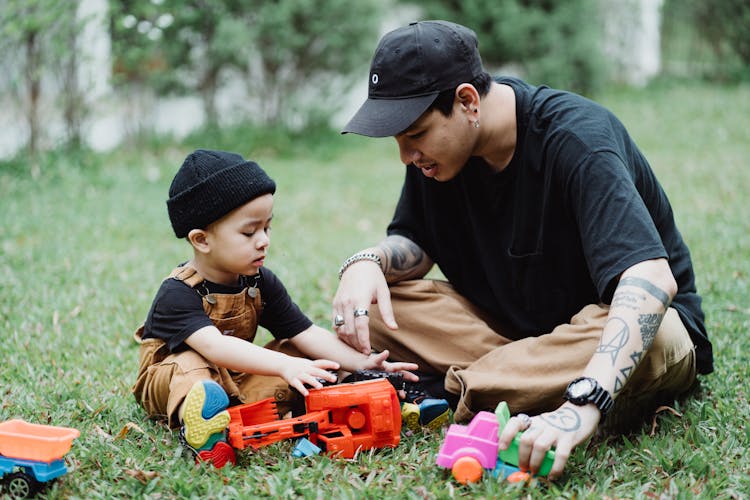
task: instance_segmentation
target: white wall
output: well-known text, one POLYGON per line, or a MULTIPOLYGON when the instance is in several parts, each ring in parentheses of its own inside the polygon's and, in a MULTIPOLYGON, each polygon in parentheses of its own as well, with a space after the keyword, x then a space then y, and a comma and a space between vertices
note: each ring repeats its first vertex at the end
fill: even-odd
POLYGON ((600 0, 604 10, 607 14, 604 18, 604 53, 612 63, 616 79, 624 83, 639 86, 647 84, 661 70, 660 33, 662 0, 600 0))

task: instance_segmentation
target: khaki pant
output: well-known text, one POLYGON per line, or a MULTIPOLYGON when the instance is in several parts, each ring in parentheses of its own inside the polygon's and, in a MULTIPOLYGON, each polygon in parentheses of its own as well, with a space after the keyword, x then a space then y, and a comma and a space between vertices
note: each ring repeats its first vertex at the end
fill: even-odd
MULTIPOLYGON (((391 286, 391 297, 399 329, 393 332, 385 326, 376 307, 371 308, 370 321, 371 343, 375 350, 389 349, 393 359, 413 361, 419 364, 421 374, 445 376, 445 390, 459 397, 454 417, 457 422, 470 420, 480 410, 493 410, 500 401, 506 401, 513 413, 524 412, 535 414, 553 410, 563 403, 562 396, 568 383, 580 375, 599 344, 603 328, 607 320, 608 306, 588 304, 565 324, 544 335, 513 341, 511 330, 494 320, 455 291, 448 282, 434 280, 413 280, 391 286)), ((677 395, 688 390, 696 378, 694 345, 676 311, 669 308, 651 347, 619 396, 617 408, 627 407, 628 400, 636 403, 648 395, 677 395)))

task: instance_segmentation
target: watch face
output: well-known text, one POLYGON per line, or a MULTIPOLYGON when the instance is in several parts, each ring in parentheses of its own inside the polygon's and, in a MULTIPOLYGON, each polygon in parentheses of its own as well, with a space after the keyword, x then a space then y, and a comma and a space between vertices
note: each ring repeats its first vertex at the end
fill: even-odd
POLYGON ((570 395, 574 398, 580 398, 589 396, 593 391, 595 387, 593 381, 589 379, 584 378, 576 382, 570 386, 569 391, 570 395))

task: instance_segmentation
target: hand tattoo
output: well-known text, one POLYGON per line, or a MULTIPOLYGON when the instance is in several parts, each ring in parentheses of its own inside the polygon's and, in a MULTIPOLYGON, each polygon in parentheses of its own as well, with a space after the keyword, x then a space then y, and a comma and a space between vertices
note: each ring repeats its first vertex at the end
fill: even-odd
POLYGON ((551 413, 540 415, 541 419, 550 425, 565 432, 572 432, 578 430, 581 424, 581 418, 577 411, 571 408, 561 408, 551 413))

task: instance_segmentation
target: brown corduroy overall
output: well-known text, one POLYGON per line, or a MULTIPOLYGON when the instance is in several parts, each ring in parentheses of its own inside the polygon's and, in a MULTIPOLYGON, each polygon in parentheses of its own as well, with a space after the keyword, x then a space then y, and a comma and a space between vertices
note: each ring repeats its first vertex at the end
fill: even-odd
MULTIPOLYGON (((162 339, 142 339, 143 325, 135 333, 135 339, 140 344, 138 376, 132 390, 136 400, 145 410, 150 417, 167 418, 168 425, 173 428, 180 425, 178 414, 180 406, 193 384, 198 380, 212 379, 221 385, 234 403, 252 402, 271 397, 276 400, 280 414, 285 412, 297 396, 280 377, 258 375, 232 371, 214 364, 192 349, 171 354, 162 339)), ((223 334, 237 337, 250 342, 254 340, 262 307, 260 292, 257 288, 246 288, 236 294, 206 294, 202 298, 204 310, 214 324, 223 334)), ((194 268, 186 266, 175 268, 167 279, 177 279, 194 288, 204 281, 194 268)), ((289 342, 273 340, 264 347, 296 356, 301 355, 289 342)))

